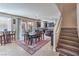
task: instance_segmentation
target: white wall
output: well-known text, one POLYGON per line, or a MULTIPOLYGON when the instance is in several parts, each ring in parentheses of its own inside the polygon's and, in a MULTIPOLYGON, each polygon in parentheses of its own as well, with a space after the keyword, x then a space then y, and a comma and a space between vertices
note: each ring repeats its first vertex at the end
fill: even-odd
POLYGON ((76 13, 76 3, 67 3, 63 4, 59 4, 60 10, 62 14, 62 20, 63 18, 62 23, 62 28, 76 28, 77 26, 76 13))
POLYGON ((62 27, 63 28, 76 28, 77 24, 75 23, 77 23, 76 18, 76 10, 71 10, 71 11, 63 14, 62 27))
POLYGON ((2 30, 7 29, 9 31, 11 31, 11 18, 4 17, 0 17, 0 31, 4 31, 2 30))

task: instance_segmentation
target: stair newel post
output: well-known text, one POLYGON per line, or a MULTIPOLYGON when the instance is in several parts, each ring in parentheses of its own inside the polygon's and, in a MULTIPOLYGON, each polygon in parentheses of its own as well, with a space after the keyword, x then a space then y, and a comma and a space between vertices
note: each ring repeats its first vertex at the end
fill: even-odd
MULTIPOLYGON (((53 51, 56 52, 56 35, 53 35, 53 51)), ((53 34, 56 34, 54 30, 53 34)))

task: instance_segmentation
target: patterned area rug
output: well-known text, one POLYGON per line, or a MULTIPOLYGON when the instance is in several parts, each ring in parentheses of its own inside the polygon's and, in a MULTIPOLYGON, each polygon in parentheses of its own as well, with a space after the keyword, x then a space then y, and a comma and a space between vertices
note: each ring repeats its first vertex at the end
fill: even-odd
POLYGON ((33 54, 46 44, 51 40, 42 40, 36 44, 32 46, 30 46, 26 43, 23 41, 19 41, 18 44, 20 46, 26 51, 32 55, 33 54))

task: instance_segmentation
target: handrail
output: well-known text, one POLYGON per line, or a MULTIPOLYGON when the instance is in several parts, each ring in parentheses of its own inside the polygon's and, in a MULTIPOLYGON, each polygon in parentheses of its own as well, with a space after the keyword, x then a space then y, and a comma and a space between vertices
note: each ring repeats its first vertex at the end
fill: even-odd
POLYGON ((61 16, 60 18, 57 22, 56 26, 55 27, 55 31, 57 32, 59 28, 59 27, 61 24, 61 19, 62 21, 61 16))
POLYGON ((57 43, 58 43, 59 35, 61 30, 61 26, 62 18, 61 16, 60 18, 56 23, 55 28, 54 26, 54 31, 53 35, 54 33, 53 42, 53 51, 56 51, 57 43))

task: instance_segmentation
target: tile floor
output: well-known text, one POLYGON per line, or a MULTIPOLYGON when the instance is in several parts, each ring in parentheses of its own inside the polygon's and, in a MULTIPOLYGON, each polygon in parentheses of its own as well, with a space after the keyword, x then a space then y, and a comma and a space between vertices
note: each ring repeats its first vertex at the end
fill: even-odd
POLYGON ((31 55, 22 48, 15 43, 11 43, 4 46, 0 46, 0 56, 58 56, 58 53, 52 51, 52 45, 51 47, 50 42, 48 43, 37 51, 35 54, 31 55))
POLYGON ((60 55, 56 52, 53 52, 53 48, 50 43, 52 42, 49 42, 37 51, 35 54, 31 55, 18 45, 17 44, 15 41, 14 43, 10 43, 5 45, 6 46, 2 45, 4 46, 0 46, 0 56, 56 56, 60 55))

